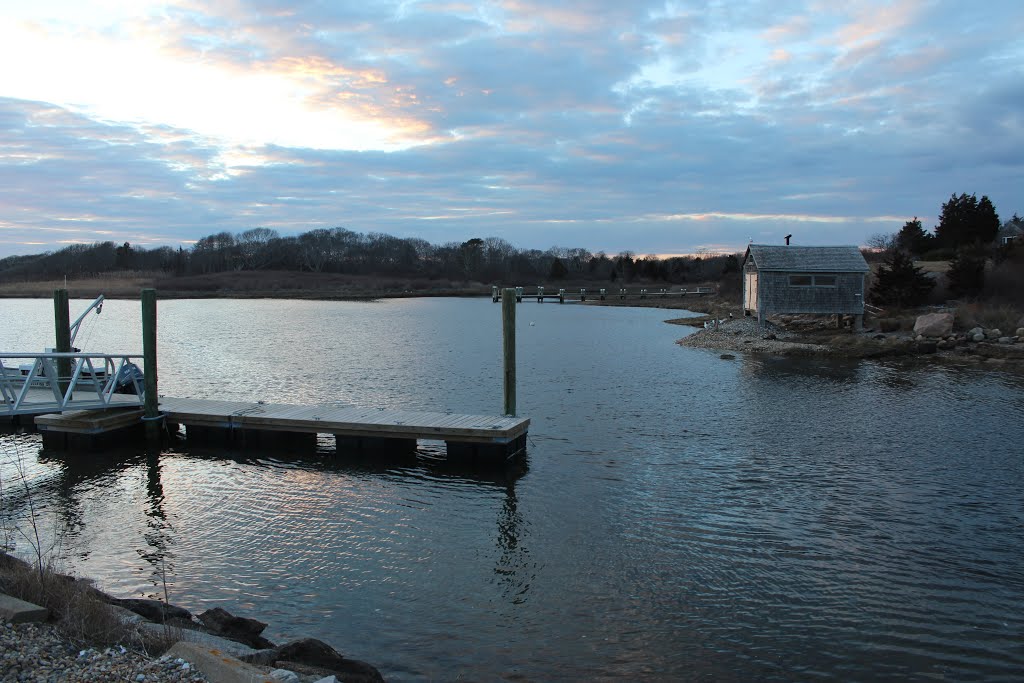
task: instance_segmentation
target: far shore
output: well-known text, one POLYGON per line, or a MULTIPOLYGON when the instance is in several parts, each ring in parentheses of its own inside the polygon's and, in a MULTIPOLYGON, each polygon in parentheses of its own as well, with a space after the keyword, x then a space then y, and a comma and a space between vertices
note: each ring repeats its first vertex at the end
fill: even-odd
MULTIPOLYGON (((424 278, 396 278, 328 273, 257 271, 238 271, 203 275, 176 276, 148 273, 127 273, 75 279, 0 283, 0 298, 51 298, 55 289, 67 289, 71 298, 90 299, 102 294, 109 299, 138 299, 143 288, 155 288, 160 299, 285 299, 371 301, 381 299, 423 297, 482 297, 491 295, 491 284, 472 281, 433 280, 424 278)), ((610 294, 604 302, 596 298, 596 291, 602 283, 565 281, 539 283, 551 292, 563 287, 569 292, 578 292, 581 287, 591 292, 586 305, 627 306, 687 310, 695 312, 725 314, 738 311, 738 306, 720 300, 715 296, 661 297, 655 294, 643 299, 632 297, 621 301, 610 294)), ((621 286, 634 290, 644 287, 655 288, 654 284, 637 282, 623 285, 604 285, 610 291, 621 286)), ((524 285, 528 293, 537 285, 524 285)))

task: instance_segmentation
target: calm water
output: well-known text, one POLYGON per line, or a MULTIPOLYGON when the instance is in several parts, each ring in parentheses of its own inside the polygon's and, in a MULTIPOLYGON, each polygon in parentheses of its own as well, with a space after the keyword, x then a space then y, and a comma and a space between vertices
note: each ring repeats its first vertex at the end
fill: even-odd
MULTIPOLYGON (((198 612, 215 605, 268 621, 272 641, 311 634, 376 665, 392 680, 767 679, 942 677, 956 680, 1024 677, 1024 378, 1013 373, 932 366, 736 359, 672 344, 690 329, 663 324, 665 311, 525 303, 519 307, 519 408, 532 419, 528 459, 522 467, 483 473, 447 469, 437 458, 444 446, 426 443, 414 462, 374 466, 336 459, 326 446, 314 455, 171 451, 153 459, 132 451, 105 457, 40 453, 37 435, 4 438, 4 483, 12 481, 12 455, 21 452, 33 494, 73 568, 117 594, 161 594, 160 567, 165 566, 171 600, 198 612)), ((161 391, 166 394, 292 402, 332 402, 483 413, 501 412, 500 307, 487 300, 431 299, 382 302, 174 301, 160 302, 161 391)), ((53 325, 50 301, 0 301, 0 350, 37 350, 49 343, 53 325)), ((108 302, 78 338, 87 350, 140 351, 138 302, 108 302)), ((24 494, 5 497, 9 511, 24 511, 24 494)))

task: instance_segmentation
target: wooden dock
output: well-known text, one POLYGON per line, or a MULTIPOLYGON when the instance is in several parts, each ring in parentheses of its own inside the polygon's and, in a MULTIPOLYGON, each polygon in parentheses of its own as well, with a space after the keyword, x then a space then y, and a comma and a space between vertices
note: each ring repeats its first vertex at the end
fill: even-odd
MULTIPOLYGON (((381 454, 415 453, 418 438, 446 441, 449 457, 511 457, 525 450, 529 418, 444 413, 329 405, 300 405, 184 398, 160 397, 159 407, 165 421, 174 431, 184 425, 187 442, 242 447, 301 448, 315 446, 317 434, 334 435, 338 452, 381 454)), ((34 422, 44 438, 44 447, 62 449, 109 444, 126 430, 140 428, 143 422, 141 409, 112 409, 103 411, 85 410, 38 416, 34 422)))
MULTIPOLYGON (((606 288, 569 290, 561 288, 556 291, 546 290, 544 286, 536 286, 536 293, 526 292, 524 287, 507 288, 514 293, 517 304, 534 298, 538 303, 542 303, 546 300, 557 300, 560 304, 569 301, 576 301, 585 302, 589 298, 595 300, 639 298, 639 299, 696 296, 706 296, 714 294, 715 290, 711 287, 681 288, 674 291, 670 288, 651 289, 645 288, 618 288, 616 292, 606 288)), ((502 300, 506 290, 502 289, 497 286, 492 286, 492 302, 496 303, 502 300)))

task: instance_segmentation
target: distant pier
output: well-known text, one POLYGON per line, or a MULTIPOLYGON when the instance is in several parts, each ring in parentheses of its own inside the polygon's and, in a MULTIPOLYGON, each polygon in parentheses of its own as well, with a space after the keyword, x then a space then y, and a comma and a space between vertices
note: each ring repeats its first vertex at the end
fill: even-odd
POLYGON ((496 303, 502 300, 505 291, 513 291, 517 304, 527 300, 542 303, 546 300, 557 300, 560 304, 569 301, 587 302, 588 296, 591 300, 664 298, 713 295, 715 291, 713 287, 677 288, 622 288, 610 289, 606 288, 592 289, 582 288, 570 290, 565 288, 552 289, 537 285, 535 292, 526 292, 526 288, 522 287, 509 288, 504 290, 492 285, 492 301, 496 303))

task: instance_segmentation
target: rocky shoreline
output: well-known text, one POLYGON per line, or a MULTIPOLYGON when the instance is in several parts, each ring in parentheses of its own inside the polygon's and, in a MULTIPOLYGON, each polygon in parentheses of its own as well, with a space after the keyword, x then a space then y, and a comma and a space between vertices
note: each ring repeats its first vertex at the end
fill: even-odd
MULTIPOLYGON (((376 668, 365 662, 345 657, 323 642, 309 637, 277 646, 261 635, 267 624, 255 619, 235 616, 221 608, 211 608, 196 616, 184 608, 156 600, 115 598, 93 587, 90 581, 46 571, 45 580, 63 596, 72 596, 70 608, 50 609, 47 623, 10 623, 0 613, 0 681, 129 681, 153 683, 218 680, 203 666, 212 660, 199 661, 185 653, 215 653, 217 667, 230 666, 258 677, 253 680, 287 683, 383 683, 384 679, 376 668), (84 626, 70 638, 65 627, 69 610, 72 619, 84 626)), ((28 576, 33 581, 43 573, 16 557, 0 552, 0 593, 15 594, 28 576)))
MULTIPOLYGON (((862 332, 827 328, 793 329, 790 325, 768 322, 762 330, 753 318, 722 319, 717 325, 712 321, 694 333, 678 340, 678 344, 687 347, 793 357, 823 357, 857 359, 920 356, 938 359, 995 363, 1024 363, 1024 328, 1016 330, 1015 335, 1005 335, 998 329, 974 328, 965 332, 953 332, 951 314, 928 314, 917 318, 914 331, 907 332, 882 326, 862 332), (937 322, 934 316, 941 316, 942 320, 937 322)), ((679 324, 693 324, 685 319, 669 321, 679 324)))

